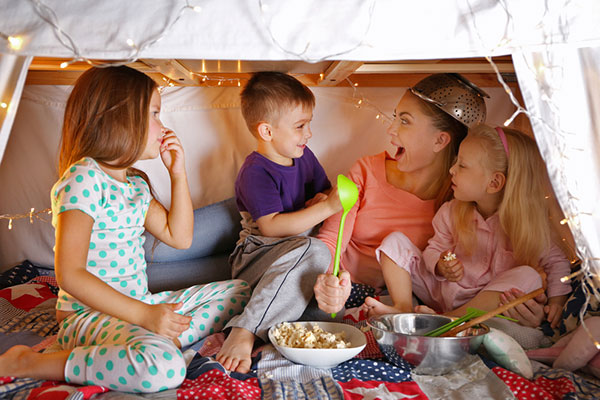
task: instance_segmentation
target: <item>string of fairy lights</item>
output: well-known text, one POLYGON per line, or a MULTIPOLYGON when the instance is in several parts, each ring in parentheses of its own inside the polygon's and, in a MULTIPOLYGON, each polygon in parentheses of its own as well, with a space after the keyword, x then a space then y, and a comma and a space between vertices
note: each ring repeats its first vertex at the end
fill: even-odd
MULTIPOLYGON (((124 42, 130 50, 129 56, 124 60, 107 62, 100 62, 88 59, 82 53, 74 40, 61 26, 55 12, 40 0, 29 0, 40 18, 51 26, 59 42, 73 53, 73 58, 60 64, 63 69, 76 62, 84 62, 95 67, 103 67, 129 64, 137 60, 142 52, 165 36, 187 11, 202 12, 202 8, 185 0, 177 12, 160 32, 138 42, 128 37, 124 42)), ((511 43, 506 33, 513 22, 511 13, 505 0, 499 0, 498 3, 506 14, 505 33, 496 46, 492 46, 486 59, 494 70, 498 81, 515 107, 514 113, 504 122, 504 126, 509 126, 520 113, 563 138, 566 133, 557 128, 559 124, 553 124, 530 112, 520 104, 499 70, 492 57, 497 51, 505 48, 511 43)), ((271 42, 282 52, 311 63, 334 59, 365 45, 365 41, 371 26, 375 1, 371 0, 368 9, 364 32, 361 38, 345 50, 316 59, 306 56, 311 43, 307 42, 302 52, 298 52, 286 48, 271 30, 270 6, 262 0, 257 0, 260 13, 271 42)), ((389 123, 392 119, 362 93, 357 84, 346 77, 345 80, 352 89, 352 100, 357 108, 366 108, 374 110, 376 120, 389 123)), ((560 279, 565 282, 580 275, 592 283, 594 276, 591 266, 598 259, 591 256, 588 249, 578 246, 576 252, 581 262, 581 269, 560 279)), ((8 220, 8 230, 12 229, 14 220, 27 219, 32 223, 36 220, 46 221, 46 216, 52 213, 50 209, 36 211, 31 207, 30 212, 21 214, 0 214, 0 220, 8 220)), ((190 75, 198 78, 201 83, 214 82, 220 87, 225 83, 241 86, 244 78, 235 78, 188 71, 190 75)), ((585 243, 581 233, 579 217, 591 213, 581 212, 573 212, 559 223, 569 225, 575 239, 575 243, 585 243)), ((0 32, 0 38, 5 40, 9 49, 17 53, 23 48, 24 38, 16 34, 12 35, 0 32)), ((552 108, 552 85, 540 85, 543 92, 541 98, 552 108)), ((471 13, 471 20, 481 43, 485 45, 477 25, 476 13, 467 0, 471 13)), ((536 68, 531 65, 532 71, 536 71, 538 81, 543 82, 545 70, 554 66, 542 65, 536 68)), ((571 210, 578 210, 577 197, 568 189, 568 205, 571 210)), ((583 322, 583 314, 589 302, 590 292, 586 285, 581 285, 586 294, 586 303, 582 309, 580 318, 583 322)), ((562 164, 560 180, 567 187, 568 180, 564 173, 565 169, 562 164)), ((582 321, 584 328, 596 346, 600 349, 600 343, 594 339, 592 334, 582 321)), ((566 154, 566 139, 556 143, 563 148, 562 154, 566 154)), ((171 87, 176 84, 169 78, 164 77, 165 85, 171 87)), ((558 25, 562 37, 566 38, 567 33, 562 24, 558 25)), ((2 101, 0 107, 6 109, 10 104, 2 101)), ((544 18, 551 18, 550 10, 546 11, 544 18)), ((564 157, 560 160, 564 165, 567 161, 564 157)))

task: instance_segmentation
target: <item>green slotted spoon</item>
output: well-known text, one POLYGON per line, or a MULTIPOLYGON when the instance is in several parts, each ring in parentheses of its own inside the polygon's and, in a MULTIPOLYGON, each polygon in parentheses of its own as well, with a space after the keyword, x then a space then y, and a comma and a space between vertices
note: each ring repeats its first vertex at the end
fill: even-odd
MULTIPOLYGON (((344 224, 347 214, 357 201, 358 197, 358 189, 355 183, 344 175, 340 174, 337 177, 338 195, 343 208, 343 212, 340 221, 336 245, 336 249, 334 257, 334 262, 333 275, 337 277, 339 273, 339 267, 341 250, 344 224)), ((332 318, 335 318, 336 313, 331 313, 332 318)))

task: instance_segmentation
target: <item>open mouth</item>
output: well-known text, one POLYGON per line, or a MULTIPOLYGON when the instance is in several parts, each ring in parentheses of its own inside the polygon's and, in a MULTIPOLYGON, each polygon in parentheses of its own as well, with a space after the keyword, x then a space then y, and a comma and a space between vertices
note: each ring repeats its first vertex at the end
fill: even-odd
POLYGON ((405 148, 400 146, 400 147, 397 148, 397 151, 395 157, 397 158, 401 156, 405 153, 405 148))

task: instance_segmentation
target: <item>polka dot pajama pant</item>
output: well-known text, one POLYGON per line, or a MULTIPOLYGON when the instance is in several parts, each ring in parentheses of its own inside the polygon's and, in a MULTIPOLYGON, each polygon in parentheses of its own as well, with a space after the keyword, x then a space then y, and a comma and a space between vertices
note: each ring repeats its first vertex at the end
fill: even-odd
MULTIPOLYGON (((181 352, 172 341, 141 327, 93 310, 88 309, 79 311, 62 320, 57 342, 65 349, 71 349, 65 368, 65 381, 85 385, 98 385, 125 392, 155 392, 178 387, 186 376, 186 366, 181 352)), ((150 304, 183 302, 183 306, 176 312, 193 317, 189 328, 178 337, 183 347, 189 345, 210 334, 221 330, 231 317, 240 313, 250 297, 251 291, 246 282, 238 280, 231 280, 204 285, 199 285, 177 291, 169 291, 144 296, 143 301, 150 304)))

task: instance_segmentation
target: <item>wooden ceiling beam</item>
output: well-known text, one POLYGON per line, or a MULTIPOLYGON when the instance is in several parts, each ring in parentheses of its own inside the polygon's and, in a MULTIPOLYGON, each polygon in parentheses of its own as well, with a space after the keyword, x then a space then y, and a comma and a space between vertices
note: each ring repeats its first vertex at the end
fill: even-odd
POLYGON ((324 71, 322 78, 318 83, 319 86, 336 86, 342 82, 356 71, 364 62, 350 61, 335 61, 324 71))

